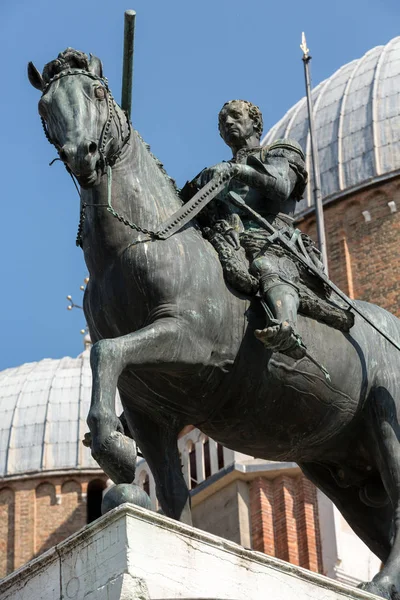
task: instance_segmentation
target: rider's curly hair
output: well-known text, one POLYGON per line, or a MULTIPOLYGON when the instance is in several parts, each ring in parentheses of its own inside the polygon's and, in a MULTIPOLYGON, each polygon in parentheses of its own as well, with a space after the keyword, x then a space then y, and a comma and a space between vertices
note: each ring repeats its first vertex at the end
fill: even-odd
POLYGON ((221 136, 221 120, 223 111, 231 104, 237 102, 242 103, 246 105, 248 109, 248 113, 250 117, 254 123, 254 129, 259 139, 260 139, 262 134, 263 128, 263 121, 262 114, 259 107, 248 101, 244 100, 237 99, 226 102, 221 109, 218 116, 218 127, 221 136))

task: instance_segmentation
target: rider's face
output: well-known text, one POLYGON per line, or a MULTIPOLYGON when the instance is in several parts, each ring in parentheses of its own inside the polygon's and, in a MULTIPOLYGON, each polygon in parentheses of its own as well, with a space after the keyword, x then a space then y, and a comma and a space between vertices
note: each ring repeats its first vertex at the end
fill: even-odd
POLYGON ((254 123, 249 115, 247 105, 241 102, 233 102, 223 109, 224 110, 220 113, 219 122, 221 135, 227 145, 232 146, 239 146, 245 143, 245 141, 254 135, 254 123))

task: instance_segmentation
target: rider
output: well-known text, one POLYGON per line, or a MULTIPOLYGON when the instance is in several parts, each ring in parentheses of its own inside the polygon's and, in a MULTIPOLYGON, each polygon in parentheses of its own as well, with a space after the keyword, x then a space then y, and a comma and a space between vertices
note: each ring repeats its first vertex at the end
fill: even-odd
POLYGON ((248 213, 229 202, 229 192, 234 192, 277 230, 288 233, 290 238, 295 231, 292 224, 296 201, 301 200, 307 181, 307 173, 305 169, 303 152, 296 141, 285 139, 278 140, 268 147, 260 147, 260 140, 263 127, 262 115, 258 107, 245 100, 233 100, 224 104, 219 114, 219 134, 232 151, 233 157, 229 163, 220 163, 201 172, 191 184, 199 189, 234 162, 237 166, 238 172, 206 213, 207 225, 223 231, 226 239, 236 248, 243 247, 250 262, 250 272, 259 280, 259 291, 271 314, 265 329, 255 331, 255 336, 271 349, 299 359, 305 353, 297 330, 297 313, 299 305, 298 285, 301 278, 301 268, 291 253, 278 243, 268 241, 269 233, 251 218, 248 213))

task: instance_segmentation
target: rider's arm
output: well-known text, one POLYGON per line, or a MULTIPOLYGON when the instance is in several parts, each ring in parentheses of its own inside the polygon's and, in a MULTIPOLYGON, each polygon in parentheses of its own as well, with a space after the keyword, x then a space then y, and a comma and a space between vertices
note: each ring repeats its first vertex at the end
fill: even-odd
POLYGON ((271 158, 266 164, 259 161, 256 162, 255 157, 251 157, 253 160, 251 164, 242 164, 238 165, 239 171, 235 177, 252 188, 258 189, 266 196, 272 195, 279 198, 279 200, 284 201, 290 197, 297 183, 297 174, 291 167, 287 159, 283 157, 271 158))
POLYGON ((303 152, 300 146, 295 140, 287 139, 279 139, 268 147, 264 147, 258 152, 249 156, 245 165, 239 165, 241 171, 236 177, 251 187, 259 189, 267 196, 272 194, 283 202, 290 197, 295 200, 300 200, 303 196, 307 180, 307 172, 305 168, 305 160, 303 152))

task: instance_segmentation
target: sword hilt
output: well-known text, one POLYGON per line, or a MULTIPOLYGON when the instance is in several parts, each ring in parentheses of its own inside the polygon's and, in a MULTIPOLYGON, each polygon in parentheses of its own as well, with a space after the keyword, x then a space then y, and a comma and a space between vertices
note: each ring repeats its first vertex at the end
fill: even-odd
POLYGON ((241 208, 247 204, 245 202, 236 192, 230 191, 227 195, 228 198, 233 204, 239 208, 241 208))

